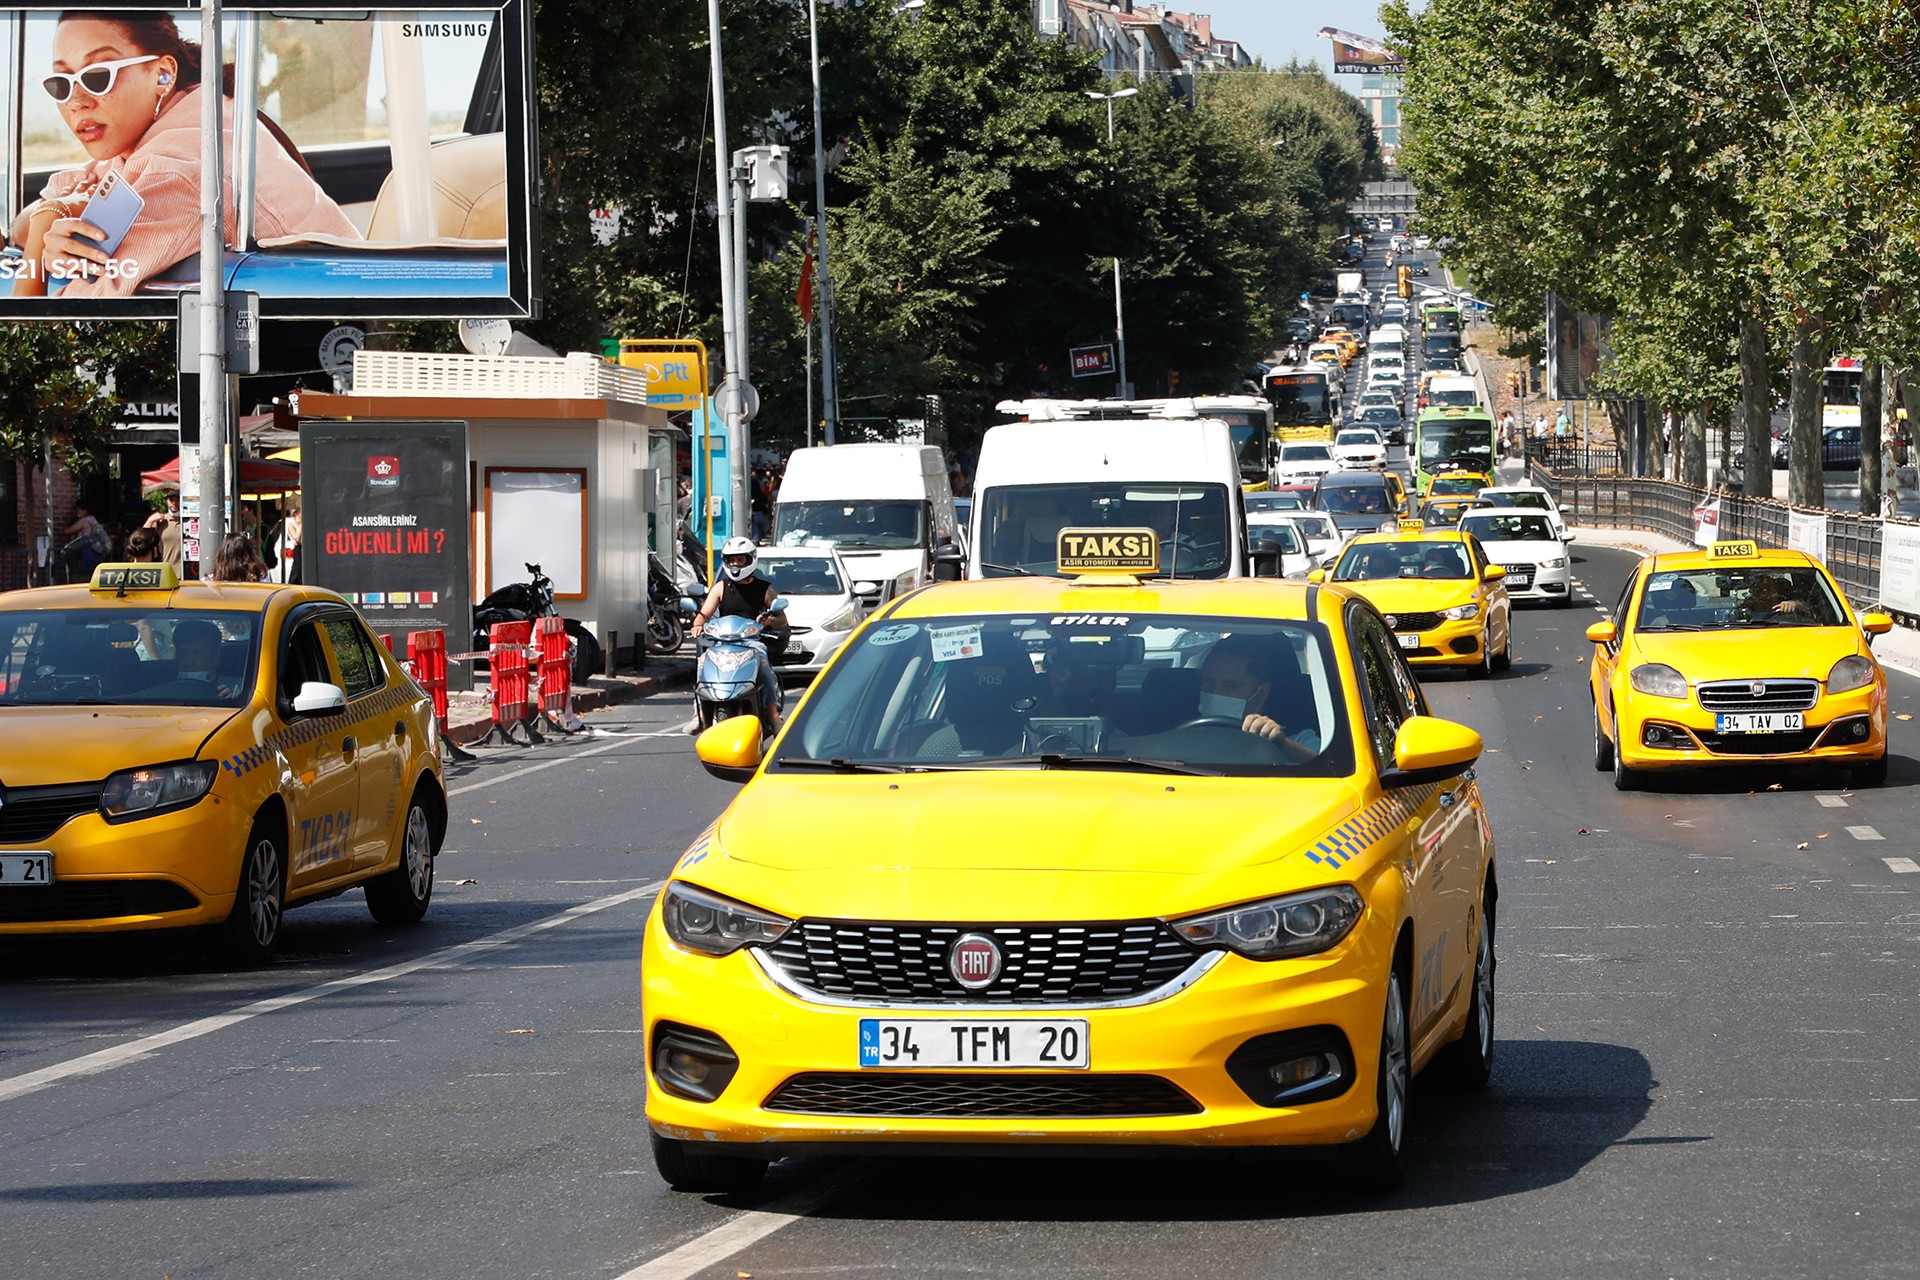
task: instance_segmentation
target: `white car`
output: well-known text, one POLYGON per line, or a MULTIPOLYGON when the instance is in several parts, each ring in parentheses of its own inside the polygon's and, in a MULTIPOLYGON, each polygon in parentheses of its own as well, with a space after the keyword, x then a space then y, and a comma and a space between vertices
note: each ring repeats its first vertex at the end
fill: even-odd
POLYGON ((1335 460, 1329 444, 1318 442, 1283 442, 1279 446, 1274 472, 1281 482, 1304 478, 1309 479, 1339 469, 1339 463, 1335 460))
POLYGON ((1250 542, 1257 548, 1262 541, 1275 541, 1282 547, 1282 576, 1292 579, 1304 578, 1318 563, 1311 555, 1306 542, 1296 525, 1287 517, 1274 512, 1258 512, 1248 514, 1248 534, 1250 542))
POLYGON ((1405 384, 1404 371, 1399 367, 1381 366, 1376 368, 1370 368, 1366 385, 1367 390, 1378 388, 1403 388, 1405 384))
POLYGON ((1356 468, 1381 468, 1386 463, 1386 444, 1380 432, 1366 428, 1347 428, 1338 432, 1332 447, 1332 454, 1341 469, 1356 468))
POLYGON ((1328 513, 1316 511, 1288 512, 1285 518, 1292 522, 1305 540, 1308 553, 1316 567, 1330 564, 1339 554, 1348 539, 1328 513))
POLYGON ((1513 600, 1548 600, 1564 608, 1573 602, 1569 552, 1545 512, 1520 508, 1475 508, 1462 515, 1457 528, 1478 538, 1489 561, 1505 566, 1507 576, 1503 584, 1513 600))
POLYGON ((1572 540, 1565 518, 1548 490, 1534 485, 1491 486, 1481 490, 1477 496, 1484 505, 1492 507, 1510 507, 1541 511, 1547 514, 1553 523, 1557 535, 1563 542, 1572 540))
POLYGON ((763 547, 759 553, 758 572, 772 582, 777 595, 786 597, 790 639, 776 666, 779 673, 817 673, 866 617, 854 590, 855 583, 834 546, 822 545, 763 547))
POLYGON ((1356 413, 1369 408, 1382 406, 1397 409, 1401 409, 1404 401, 1404 390, 1388 387, 1380 387, 1364 391, 1355 406, 1356 413))

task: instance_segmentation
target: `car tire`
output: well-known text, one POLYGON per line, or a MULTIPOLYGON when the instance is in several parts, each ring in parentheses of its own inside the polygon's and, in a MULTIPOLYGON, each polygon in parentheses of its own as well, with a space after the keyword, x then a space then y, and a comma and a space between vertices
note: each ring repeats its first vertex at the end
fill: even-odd
POLYGON ((1493 664, 1495 670, 1503 672, 1510 670, 1512 665, 1512 649, 1511 618, 1509 614, 1501 650, 1493 664))
POLYGON ((288 870, 284 835, 276 822, 264 815, 256 820, 244 847, 232 910, 219 928, 223 952, 234 964, 249 967, 265 964, 271 957, 283 924, 288 870))
POLYGON ((1484 895, 1467 1020, 1460 1039, 1445 1049, 1436 1060, 1440 1079, 1453 1087, 1464 1090, 1480 1090, 1489 1083, 1493 1066, 1495 1035, 1495 979, 1497 968, 1495 948, 1495 909, 1490 891, 1484 895))
POLYGON ((571 675, 571 684, 575 687, 585 686, 591 676, 598 674, 602 669, 603 650, 596 638, 581 624, 570 619, 565 624, 566 632, 575 642, 571 675))
POLYGON ((1604 733, 1595 701, 1592 714, 1594 749, 1594 768, 1600 772, 1610 772, 1614 766, 1614 744, 1604 733))
POLYGON ((1480 660, 1473 669, 1474 676, 1479 679, 1490 679, 1496 668, 1491 642, 1491 633, 1489 629, 1482 639, 1480 660))
POLYGON ((1883 785, 1888 779, 1889 757, 1884 753, 1876 759, 1860 764, 1852 766, 1850 771, 1852 783, 1858 787, 1877 787, 1883 785))
POLYGON ((1629 768, 1624 761, 1616 743, 1611 753, 1612 759, 1613 785, 1616 791, 1627 792, 1641 790, 1644 784, 1643 775, 1638 771, 1629 768))
POLYGON ((651 1135, 651 1147, 656 1168, 663 1180, 676 1191, 725 1194, 750 1192, 762 1181, 769 1162, 750 1158, 713 1154, 700 1149, 701 1145, 657 1135, 651 1135))
POLYGON ((367 907, 378 924, 394 926, 417 923, 424 915, 431 899, 438 848, 433 836, 433 826, 422 790, 416 789, 409 803, 400 835, 401 847, 399 862, 395 868, 366 882, 364 889, 367 907))
POLYGON ((1411 1095, 1410 1029, 1401 973, 1397 966, 1389 970, 1378 1065, 1376 1071, 1377 1122, 1367 1136, 1343 1149, 1342 1155, 1348 1177, 1357 1189, 1378 1193, 1394 1191, 1404 1183, 1406 1171, 1405 1142, 1411 1095))

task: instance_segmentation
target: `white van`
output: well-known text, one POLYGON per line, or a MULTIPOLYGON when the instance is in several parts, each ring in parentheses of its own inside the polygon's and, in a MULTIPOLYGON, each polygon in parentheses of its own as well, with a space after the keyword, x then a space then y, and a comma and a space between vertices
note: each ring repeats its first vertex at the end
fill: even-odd
POLYGON ((1426 407, 1453 407, 1466 408, 1481 407, 1477 380, 1469 376, 1449 375, 1434 377, 1428 385, 1426 407))
POLYGON ((1170 576, 1208 578, 1249 576, 1248 536, 1237 461, 1228 424, 1217 419, 1184 418, 1029 421, 992 427, 985 434, 976 471, 967 567, 968 577, 1055 573, 1057 532, 1066 527, 1153 527, 1163 535, 1162 571, 1170 576))
POLYGON ((782 546, 831 545, 837 549, 865 606, 871 607, 931 580, 934 557, 955 555, 960 533, 943 452, 932 446, 861 443, 797 449, 789 457, 775 502, 772 543, 782 546))

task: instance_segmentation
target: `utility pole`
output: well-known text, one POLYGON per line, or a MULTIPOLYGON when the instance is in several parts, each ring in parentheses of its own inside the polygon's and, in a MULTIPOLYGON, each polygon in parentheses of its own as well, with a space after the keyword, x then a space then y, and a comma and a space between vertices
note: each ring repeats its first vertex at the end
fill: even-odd
MULTIPOLYGON (((1124 330, 1121 261, 1117 255, 1113 261, 1114 294, 1116 329, 1116 358, 1118 373, 1118 398, 1125 399, 1131 398, 1131 385, 1128 379, 1124 330)), ((1088 97, 1105 101, 1107 117, 1107 139, 1110 149, 1114 140, 1114 99, 1134 96, 1140 90, 1131 87, 1104 94, 1092 91, 1086 91, 1088 97)))
MULTIPOLYGON (((745 343, 740 329, 736 288, 733 178, 728 162, 720 0, 708 0, 710 35, 710 72, 713 82, 713 111, 724 358, 726 376, 714 400, 724 419, 731 475, 729 536, 751 535, 751 515, 747 502, 746 455, 748 447, 745 408, 745 343)), ((709 493, 713 478, 708 476, 709 493)))
POLYGON ((821 383, 824 444, 836 444, 839 399, 836 359, 832 325, 833 289, 829 262, 827 204, 825 195, 822 84, 816 0, 808 0, 813 100, 814 181, 816 204, 817 240, 816 279, 821 332, 822 370, 821 383))
POLYGON ((202 577, 210 577, 227 530, 226 468, 228 451, 225 358, 223 110, 221 0, 203 0, 200 10, 202 47, 212 52, 202 62, 201 143, 200 352, 199 383, 201 423, 199 462, 200 472, 200 565, 202 577))

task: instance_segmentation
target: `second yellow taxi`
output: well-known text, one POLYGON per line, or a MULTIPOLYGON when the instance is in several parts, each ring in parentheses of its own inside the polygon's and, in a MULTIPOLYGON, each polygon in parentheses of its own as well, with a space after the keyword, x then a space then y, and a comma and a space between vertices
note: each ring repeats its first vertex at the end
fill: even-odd
POLYGON ((1405 519, 1391 532, 1366 533, 1350 541, 1332 570, 1315 570, 1311 578, 1340 585, 1371 601, 1383 614, 1407 660, 1414 665, 1465 667, 1484 677, 1512 665, 1511 603, 1503 583, 1505 567, 1490 562, 1476 537, 1456 530, 1427 528, 1420 519, 1405 519))

